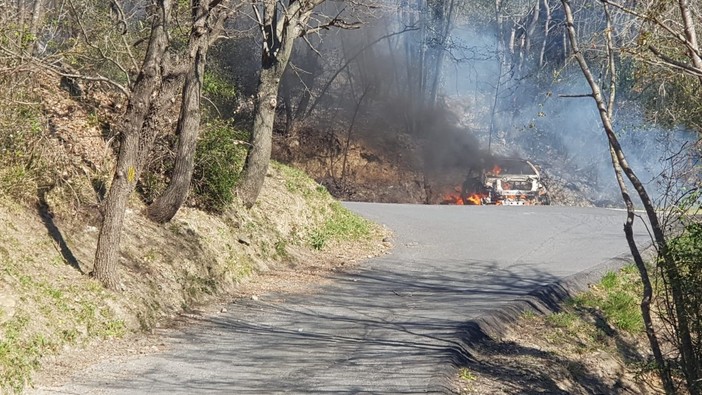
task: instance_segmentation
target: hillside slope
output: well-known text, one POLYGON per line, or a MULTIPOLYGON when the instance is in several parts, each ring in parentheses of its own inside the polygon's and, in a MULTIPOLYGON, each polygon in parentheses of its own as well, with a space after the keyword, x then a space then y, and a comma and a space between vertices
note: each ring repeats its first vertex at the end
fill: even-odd
POLYGON ((386 250, 383 241, 386 231, 346 211, 325 189, 301 172, 273 162, 258 202, 249 211, 235 200, 222 215, 206 212, 193 205, 182 208, 173 220, 161 226, 144 217, 145 195, 139 191, 131 196, 122 238, 120 266, 121 283, 118 292, 107 291, 90 276, 100 224, 100 204, 114 160, 109 126, 120 107, 106 97, 72 98, 47 76, 37 76, 31 98, 36 103, 19 118, 0 125, 0 135, 5 149, 0 156, 0 264, 0 392, 19 392, 32 382, 31 376, 48 361, 61 362, 55 355, 68 354, 98 341, 144 333, 173 321, 180 314, 201 305, 244 292, 267 292, 266 287, 251 287, 252 280, 265 273, 286 272, 281 280, 267 286, 295 288, 303 276, 332 270, 386 250))

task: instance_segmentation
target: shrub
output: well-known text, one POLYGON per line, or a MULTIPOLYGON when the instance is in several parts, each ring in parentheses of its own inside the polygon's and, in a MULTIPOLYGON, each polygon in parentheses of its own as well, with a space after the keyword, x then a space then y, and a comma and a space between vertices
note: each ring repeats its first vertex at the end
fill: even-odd
POLYGON ((204 126, 196 152, 195 166, 192 183, 195 201, 196 205, 208 211, 219 212, 233 202, 232 190, 236 184, 245 159, 246 151, 246 146, 243 142, 248 140, 247 133, 234 129, 229 122, 218 120, 210 122, 204 126))
MULTIPOLYGON (((0 193, 18 201, 30 201, 36 198, 38 189, 51 180, 53 175, 43 162, 41 148, 42 132, 42 118, 38 107, 30 104, 17 104, 0 111, 0 182, 2 186, 0 193)), ((8 84, 2 80, 0 86, 9 89, 8 84)), ((29 90, 29 87, 15 87, 15 90, 29 90)), ((11 101, 8 93, 1 98, 4 100, 11 101)))
POLYGON ((684 311, 690 324, 693 351, 698 359, 702 359, 702 223, 691 223, 686 226, 681 234, 671 239, 669 245, 671 257, 679 271, 679 290, 683 296, 684 306, 684 311))

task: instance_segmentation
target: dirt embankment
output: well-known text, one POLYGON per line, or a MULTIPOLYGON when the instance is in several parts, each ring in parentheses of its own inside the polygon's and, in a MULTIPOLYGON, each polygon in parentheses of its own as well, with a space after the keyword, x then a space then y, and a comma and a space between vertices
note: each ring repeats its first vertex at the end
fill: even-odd
POLYGON ((39 382, 50 382, 102 356, 118 353, 143 352, 159 346, 132 336, 170 325, 182 315, 221 300, 281 290, 300 292, 308 285, 324 281, 325 275, 387 250, 386 230, 348 213, 327 191, 300 171, 275 163, 271 166, 258 202, 249 211, 235 200, 227 214, 211 214, 193 207, 183 207, 172 221, 161 226, 145 218, 143 197, 134 192, 127 209, 119 265, 121 283, 118 292, 107 291, 90 276, 100 224, 100 202, 108 183, 114 158, 108 127, 110 116, 120 111, 108 97, 94 103, 85 98, 74 98, 57 88, 58 82, 45 77, 37 83, 38 101, 33 142, 35 161, 58 175, 49 181, 22 173, 0 172, 1 178, 23 188, 0 188, 0 392, 16 392, 31 384, 34 372, 40 368, 39 382), (275 273, 275 280, 264 279, 275 273))
MULTIPOLYGON (((468 170, 460 166, 447 166, 441 171, 432 170, 426 172, 422 170, 422 145, 407 135, 398 134, 388 137, 369 140, 361 138, 347 142, 333 133, 302 129, 292 136, 275 135, 273 156, 280 161, 301 169, 327 188, 336 198, 353 201, 425 204, 445 204, 448 196, 460 191, 468 170)), ((569 174, 563 169, 555 169, 535 163, 540 168, 544 184, 549 192, 552 204, 568 206, 611 206, 617 203, 606 201, 595 201, 592 197, 597 196, 594 186, 589 184, 576 175, 569 174)))
MULTIPOLYGON (((42 364, 49 366, 45 374, 56 379, 65 368, 75 369, 76 363, 49 356, 58 352, 76 357, 70 350, 81 349, 93 341, 119 338, 134 332, 148 331, 167 325, 183 313, 231 295, 248 296, 275 291, 300 291, 310 284, 322 281, 326 274, 387 250, 383 231, 369 224, 370 233, 360 239, 342 240, 324 232, 325 222, 339 207, 326 192, 309 180, 303 182, 287 174, 288 170, 276 165, 268 176, 260 202, 251 210, 237 209, 233 215, 215 216, 186 207, 167 225, 156 225, 142 215, 143 205, 134 200, 127 212, 120 263, 121 289, 117 292, 106 291, 90 276, 99 223, 84 222, 81 218, 63 219, 7 201, 0 202, 0 259, 2 263, 0 333, 14 351, 0 359, 0 370, 5 376, 4 388, 20 388, 32 370, 42 364), (324 245, 313 248, 310 240, 313 234, 324 239, 324 245), (276 275, 275 281, 261 281, 267 273, 276 275)), ((124 352, 135 347, 125 344, 125 350, 113 345, 107 348, 112 352, 124 352)))

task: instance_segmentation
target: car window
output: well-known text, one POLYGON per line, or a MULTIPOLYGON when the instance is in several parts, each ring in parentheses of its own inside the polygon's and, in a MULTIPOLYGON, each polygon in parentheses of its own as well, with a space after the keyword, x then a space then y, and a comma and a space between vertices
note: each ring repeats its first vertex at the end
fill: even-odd
POLYGON ((503 174, 526 175, 537 175, 528 163, 523 161, 499 161, 496 165, 500 170, 498 174, 503 174))

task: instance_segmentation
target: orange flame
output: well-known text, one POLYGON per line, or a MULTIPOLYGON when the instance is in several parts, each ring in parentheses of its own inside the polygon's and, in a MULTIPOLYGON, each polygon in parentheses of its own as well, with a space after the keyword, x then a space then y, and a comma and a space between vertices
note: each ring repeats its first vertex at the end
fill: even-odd
POLYGON ((502 171, 502 170, 496 163, 490 171, 491 174, 495 175, 499 175, 502 171))
POLYGON ((460 188, 456 186, 455 191, 447 193, 443 197, 441 204, 460 205, 464 205, 464 203, 463 199, 461 195, 460 188))
POLYGON ((467 201, 469 205, 482 205, 482 199, 484 196, 480 194, 476 193, 473 194, 468 196, 466 200, 467 201))
POLYGON ((468 195, 464 197, 460 191, 460 187, 456 187, 455 190, 444 195, 442 198, 441 204, 458 205, 482 205, 483 200, 487 195, 480 193, 475 193, 468 195))

